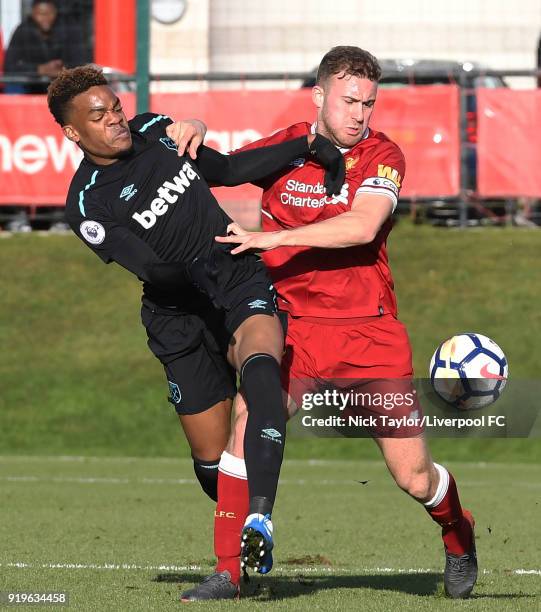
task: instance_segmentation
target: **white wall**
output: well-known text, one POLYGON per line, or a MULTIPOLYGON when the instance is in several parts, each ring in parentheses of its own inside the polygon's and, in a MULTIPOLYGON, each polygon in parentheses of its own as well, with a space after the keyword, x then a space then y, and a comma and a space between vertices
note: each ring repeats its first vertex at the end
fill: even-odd
POLYGON ((211 65, 212 69, 281 70, 304 70, 316 65, 321 57, 329 48, 338 44, 354 44, 367 49, 380 58, 401 58, 405 57, 465 60, 480 62, 494 68, 534 68, 537 41, 541 31, 541 0, 521 0, 516 3, 506 0, 386 0, 380 3, 358 0, 274 0, 260 3, 247 0, 210 0, 210 21, 211 65))
POLYGON ((182 20, 173 26, 152 25, 152 72, 233 71, 308 71, 317 65, 322 56, 330 47, 340 44, 352 44, 367 48, 379 58, 411 58, 469 60, 497 69, 535 68, 537 40, 541 32, 541 0, 520 0, 517 6, 509 0, 386 0, 380 3, 364 0, 275 0, 264 2, 253 0, 188 0, 188 8, 182 20))
POLYGON ((0 0, 0 24, 4 47, 7 48, 9 42, 12 34, 15 29, 20 23, 22 18, 21 13, 20 0, 0 0))
MULTIPOLYGON (((209 0, 188 0, 188 8, 182 18, 177 22, 171 25, 164 25, 152 19, 151 24, 151 53, 150 70, 152 74, 167 73, 205 73, 210 70, 209 55, 209 0)), ((164 91, 184 89, 192 89, 200 87, 207 88, 207 84, 174 84, 163 82, 165 83, 153 83, 152 91, 164 91)))

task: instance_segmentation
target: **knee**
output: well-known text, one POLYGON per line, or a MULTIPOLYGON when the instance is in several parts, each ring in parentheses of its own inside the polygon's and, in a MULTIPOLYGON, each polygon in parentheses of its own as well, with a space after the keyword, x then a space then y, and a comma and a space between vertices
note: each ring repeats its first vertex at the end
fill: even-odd
POLYGON ((251 356, 260 353, 270 354, 279 364, 281 361, 284 341, 282 327, 277 317, 269 317, 265 315, 257 315, 248 319, 240 326, 235 335, 235 344, 231 356, 237 369, 240 369, 244 362, 251 356))
POLYGON ((235 401, 233 409, 233 419, 236 424, 238 420, 239 421, 246 420, 248 413, 247 403, 246 402, 240 393, 239 393, 235 401))
POLYGON ((417 500, 423 502, 430 499, 433 487, 433 480, 430 469, 428 467, 425 469, 403 469, 393 475, 396 483, 401 489, 417 500))
POLYGON ((191 456, 205 462, 213 463, 217 457, 219 460, 219 458, 226 447, 228 439, 224 437, 224 439, 219 441, 214 441, 210 443, 202 444, 197 444, 192 441, 190 444, 191 456))
POLYGON ((233 436, 243 438, 247 420, 248 418, 248 408, 246 403, 239 393, 233 409, 233 436))
POLYGON ((245 433, 248 417, 248 413, 247 406, 244 404, 241 409, 234 409, 233 424, 233 429, 232 434, 228 443, 228 449, 233 449, 233 454, 237 456, 242 456, 243 450, 243 444, 245 433))

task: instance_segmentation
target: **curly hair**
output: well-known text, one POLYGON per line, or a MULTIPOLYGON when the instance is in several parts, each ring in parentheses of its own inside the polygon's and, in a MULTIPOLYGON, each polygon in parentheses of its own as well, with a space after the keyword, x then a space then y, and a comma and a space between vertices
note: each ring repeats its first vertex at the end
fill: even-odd
POLYGON ((88 64, 70 69, 64 69, 60 73, 50 84, 48 88, 47 100, 49 109, 57 123, 63 126, 67 123, 67 114, 71 100, 76 96, 95 86, 108 85, 108 82, 100 68, 92 64, 88 64))
POLYGON ((381 77, 381 69, 377 60, 374 56, 367 51, 355 46, 336 46, 331 49, 322 59, 317 72, 316 84, 321 85, 332 75, 342 73, 368 79, 377 83, 381 77))

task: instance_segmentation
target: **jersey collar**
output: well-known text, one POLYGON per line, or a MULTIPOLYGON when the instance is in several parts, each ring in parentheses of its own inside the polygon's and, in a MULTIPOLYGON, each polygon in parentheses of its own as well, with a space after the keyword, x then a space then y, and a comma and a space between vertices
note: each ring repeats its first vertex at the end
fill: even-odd
MULTIPOLYGON (((315 122, 311 124, 310 130, 311 134, 316 134, 317 122, 315 122)), ((361 140, 368 138, 369 134, 370 131, 368 127, 364 130, 361 140)), ((336 146, 343 155, 348 152, 352 149, 350 148, 346 148, 340 147, 336 146)))

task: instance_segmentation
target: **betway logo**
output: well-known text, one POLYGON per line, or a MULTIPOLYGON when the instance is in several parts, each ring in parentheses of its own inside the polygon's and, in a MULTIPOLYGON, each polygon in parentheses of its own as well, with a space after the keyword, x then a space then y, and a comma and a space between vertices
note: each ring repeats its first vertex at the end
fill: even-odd
POLYGON ((69 163, 74 171, 78 166, 83 156, 78 146, 65 138, 59 141, 55 136, 46 136, 42 138, 32 134, 26 134, 13 141, 4 135, 0 135, 0 167, 2 172, 20 171, 26 174, 35 174, 42 171, 50 161, 57 172, 63 172, 69 163))
POLYGON ((184 194, 186 188, 190 187, 191 183, 194 179, 200 179, 200 177, 195 171, 189 162, 185 162, 180 170, 178 175, 173 177, 172 181, 165 181, 157 190, 158 197, 152 200, 149 210, 134 213, 131 217, 135 220, 145 229, 149 229, 154 226, 158 217, 163 215, 169 210, 169 204, 175 204, 179 196, 176 194, 184 194))

